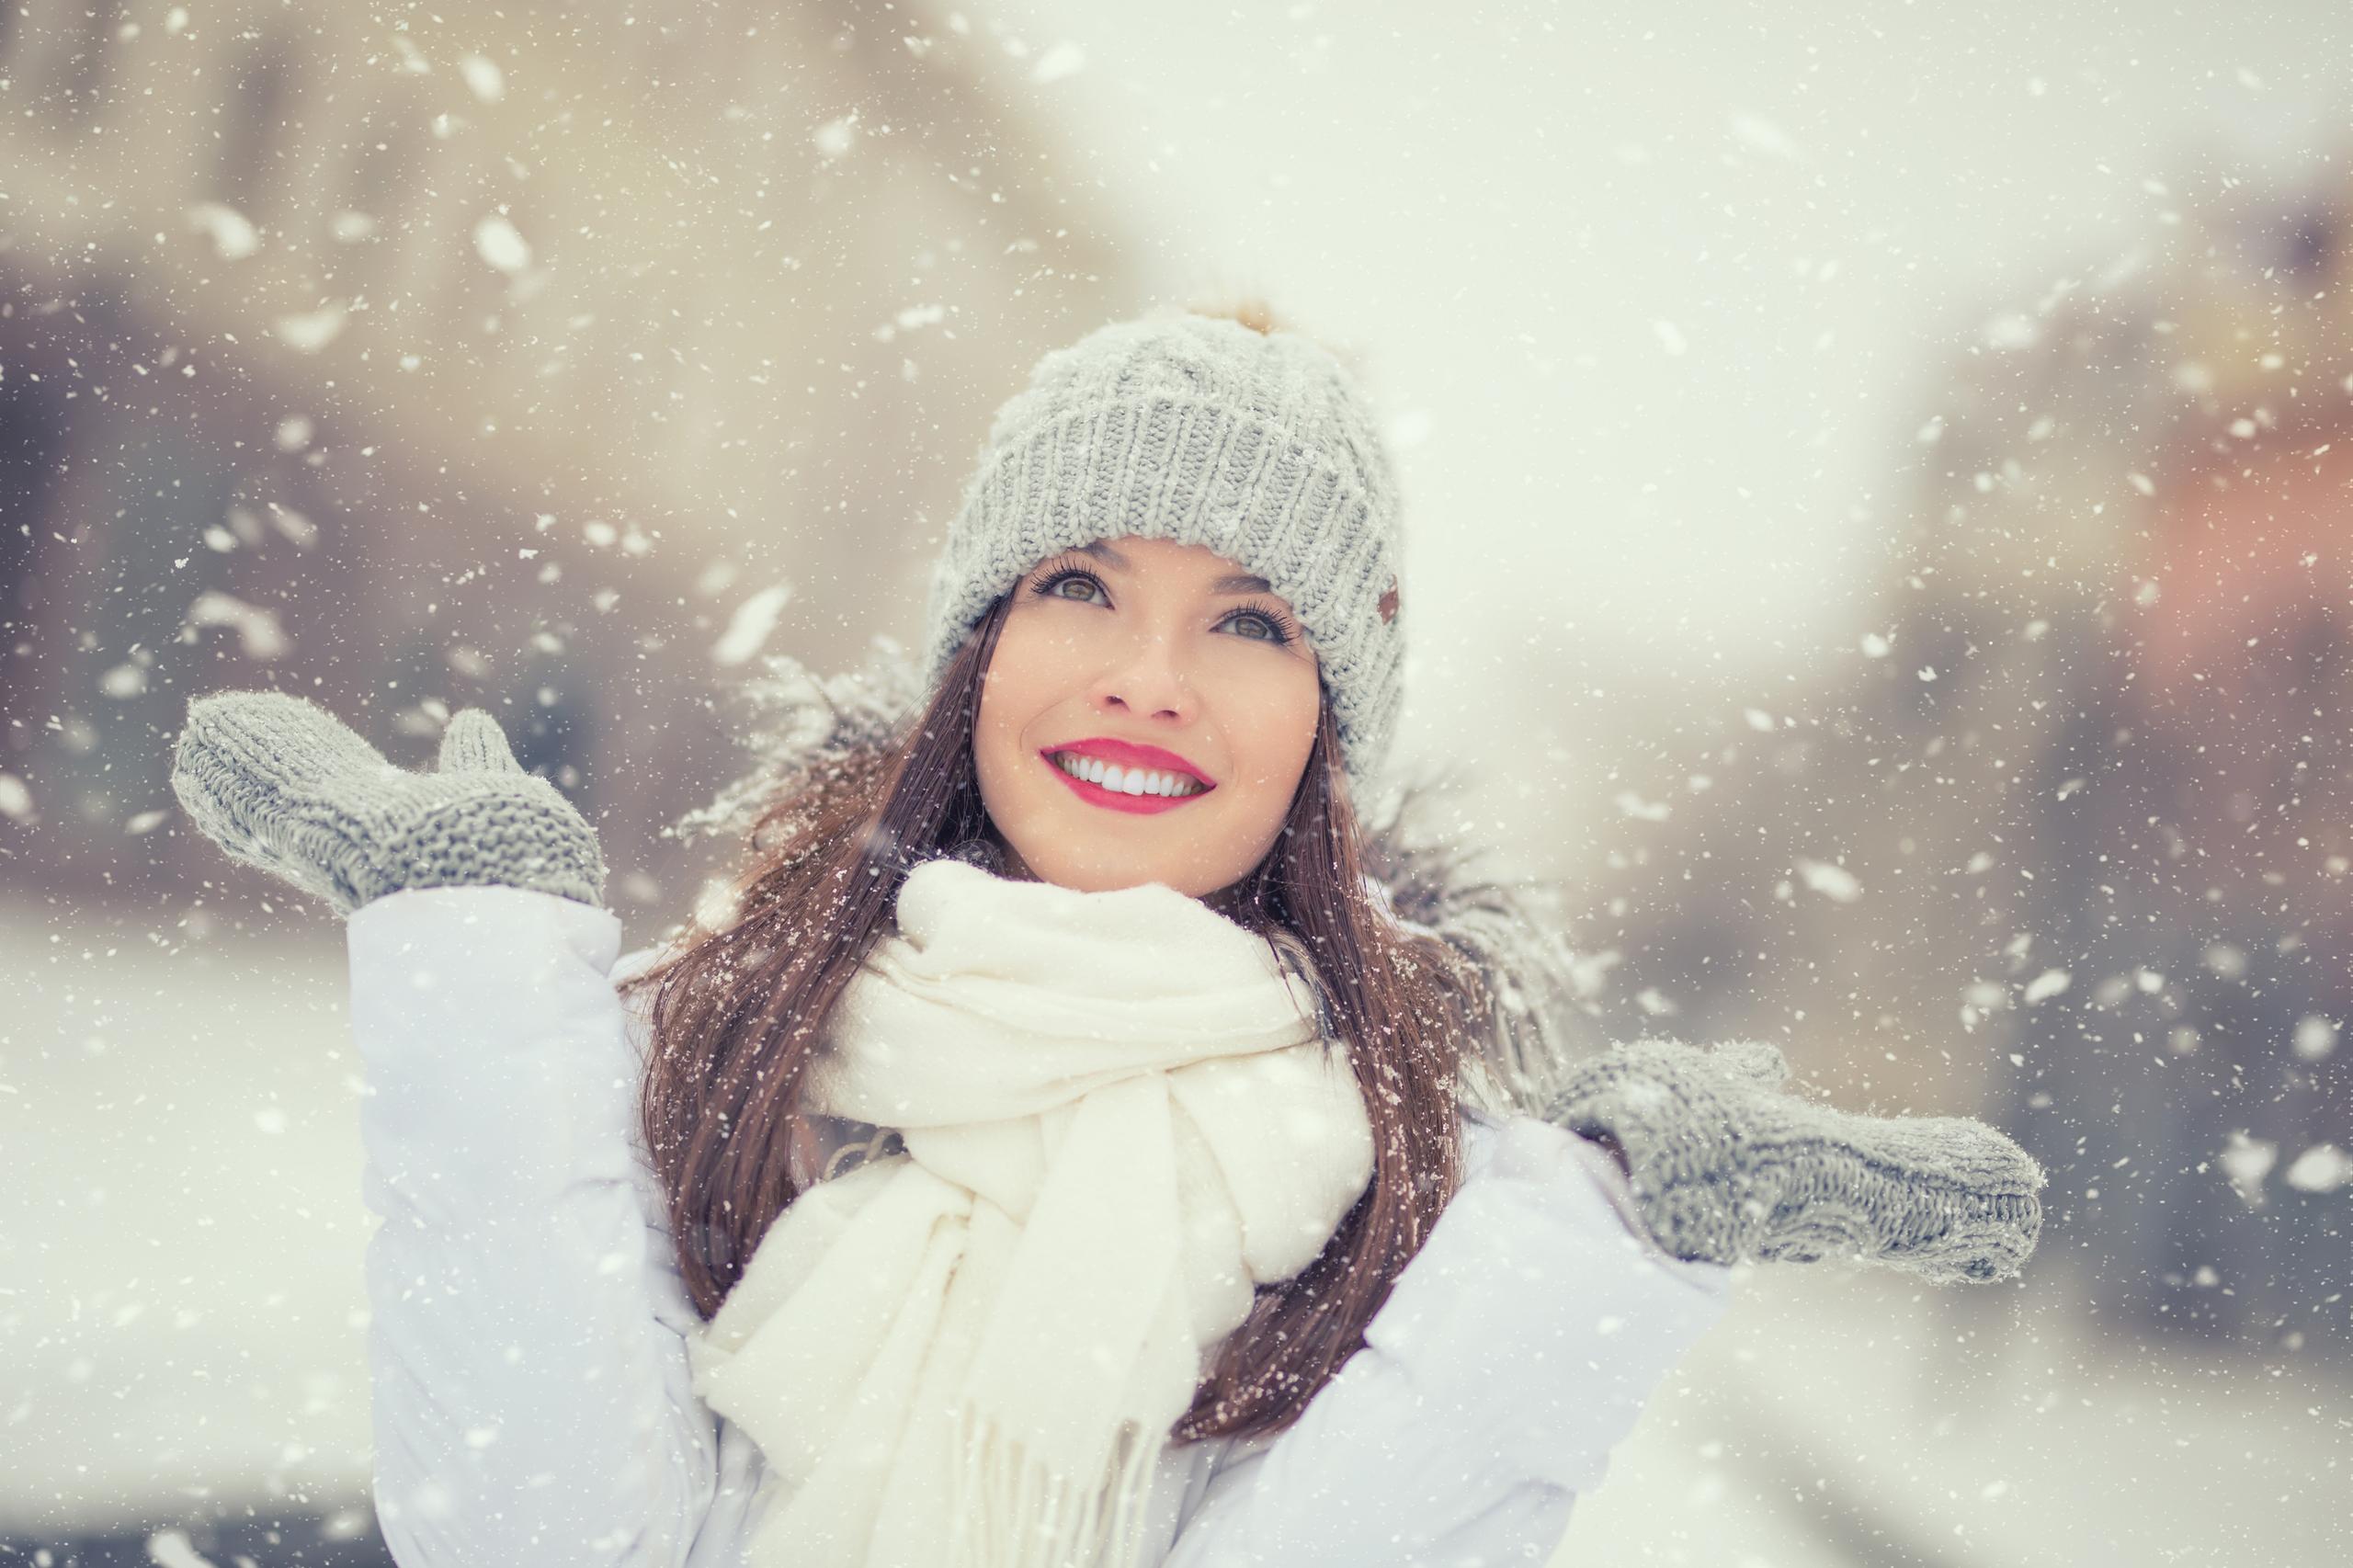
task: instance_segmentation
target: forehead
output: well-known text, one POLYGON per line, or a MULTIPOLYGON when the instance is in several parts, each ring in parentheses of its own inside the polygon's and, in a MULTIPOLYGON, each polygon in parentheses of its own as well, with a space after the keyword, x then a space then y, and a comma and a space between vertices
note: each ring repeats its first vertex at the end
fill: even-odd
POLYGON ((1171 557, 1197 557, 1201 562, 1224 567, 1224 571, 1208 586, 1215 593, 1271 592, 1271 585, 1265 578, 1238 570, 1234 563, 1199 545, 1180 545, 1173 541, 1129 538, 1121 541, 1127 550, 1101 539, 1078 547, 1078 551, 1093 557, 1118 571, 1133 572, 1142 564, 1137 558, 1165 554, 1171 557))

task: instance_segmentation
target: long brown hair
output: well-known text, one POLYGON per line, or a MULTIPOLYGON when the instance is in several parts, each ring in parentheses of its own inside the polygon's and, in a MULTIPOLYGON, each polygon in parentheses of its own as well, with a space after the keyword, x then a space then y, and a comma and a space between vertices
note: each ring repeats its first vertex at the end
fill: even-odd
MULTIPOLYGON (((781 779, 748 830, 748 868, 729 885, 725 909, 700 909, 656 964, 623 983, 624 995, 654 985, 642 1102, 642 1131, 663 1185, 682 1277, 699 1311, 714 1314, 770 1225, 799 1196, 790 1154, 801 1084, 832 1008, 888 924, 899 887, 913 866, 945 853, 1004 848, 982 805, 971 744, 982 687, 1012 596, 999 597, 957 653, 926 708, 885 742, 857 745, 781 779)), ((1457 1091, 1466 1041, 1483 1038, 1494 1017, 1478 972, 1441 938, 1404 930, 1369 891, 1363 844, 1349 799, 1327 689, 1302 780, 1275 845, 1250 875, 1203 901, 1269 941, 1280 960, 1313 983, 1326 1042, 1347 1049, 1373 1131, 1372 1179, 1315 1260, 1293 1278, 1264 1287, 1170 1435, 1176 1441, 1258 1435, 1287 1427, 1347 1358, 1462 1179, 1457 1091)))

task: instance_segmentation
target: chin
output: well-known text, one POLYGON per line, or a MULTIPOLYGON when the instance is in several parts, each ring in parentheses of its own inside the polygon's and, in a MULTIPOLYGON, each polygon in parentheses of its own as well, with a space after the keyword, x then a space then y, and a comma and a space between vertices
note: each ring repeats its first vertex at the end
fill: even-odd
POLYGON ((1202 874, 1198 867, 1167 863, 1149 858, 1131 858, 1111 854, 1091 857, 1074 857, 1063 852, 1032 856, 1023 851, 1023 860, 1043 880, 1083 892, 1109 892, 1155 881, 1199 898, 1224 884, 1202 874))
POLYGON ((1191 892, 1176 875, 1148 865, 1108 865, 1097 862, 1055 867, 1047 880, 1084 892, 1108 892, 1160 881, 1184 892, 1191 892))

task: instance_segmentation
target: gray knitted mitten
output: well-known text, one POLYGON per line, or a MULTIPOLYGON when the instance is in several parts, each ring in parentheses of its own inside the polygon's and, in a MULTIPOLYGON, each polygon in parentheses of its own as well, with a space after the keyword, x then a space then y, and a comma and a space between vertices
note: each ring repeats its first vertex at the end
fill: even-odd
POLYGON ((1830 1256, 1881 1264, 1941 1283, 1997 1281, 2018 1273, 2034 1248, 2041 1223, 2038 1190, 2048 1179, 2030 1156, 1995 1129, 1968 1118, 1874 1118, 1809 1103, 1779 1086, 1789 1069, 1780 1051, 1766 1041, 1731 1041, 1709 1052, 1675 1040, 1647 1040, 1617 1046, 1572 1068, 1545 1119, 1582 1136, 1615 1139, 1629 1168, 1637 1205, 1654 1239, 1675 1257, 1716 1261, 1815 1261, 1830 1256))
POLYGON ((496 722, 479 708, 460 712, 444 731, 434 772, 414 773, 396 767, 324 708, 289 693, 256 691, 217 694, 193 699, 176 752, 171 786, 193 823, 229 854, 327 901, 342 916, 387 893, 413 887, 497 885, 547 892, 602 909, 603 858, 595 829, 551 783, 521 768, 496 722))

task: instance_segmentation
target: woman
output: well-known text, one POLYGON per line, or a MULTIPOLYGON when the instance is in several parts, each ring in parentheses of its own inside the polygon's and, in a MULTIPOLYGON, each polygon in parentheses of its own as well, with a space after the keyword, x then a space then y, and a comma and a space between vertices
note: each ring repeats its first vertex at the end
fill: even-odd
POLYGON ((1046 358, 999 416, 932 581, 923 670, 820 684, 768 768, 722 801, 752 830, 746 871, 661 954, 618 955, 595 833, 546 780, 522 774, 486 714, 454 719, 434 774, 404 774, 313 704, 270 693, 192 703, 174 785, 206 833, 350 915, 354 1030, 369 1072, 367 1198, 385 1220, 369 1250, 380 1520, 404 1562, 826 1564, 1385 1563, 1541 1559, 1657 1381, 1722 1312, 1733 1262, 1845 1253, 1943 1278, 2001 1278, 2032 1249, 2040 1172, 1973 1121, 1848 1118, 1780 1092, 1778 1052, 1646 1041, 1570 1064, 1531 994, 1515 906, 1483 889, 1364 875, 1410 862, 1360 837, 1352 801, 1377 773, 1401 698, 1395 486, 1367 403, 1336 358, 1293 332, 1180 313, 1114 324, 1046 358))

